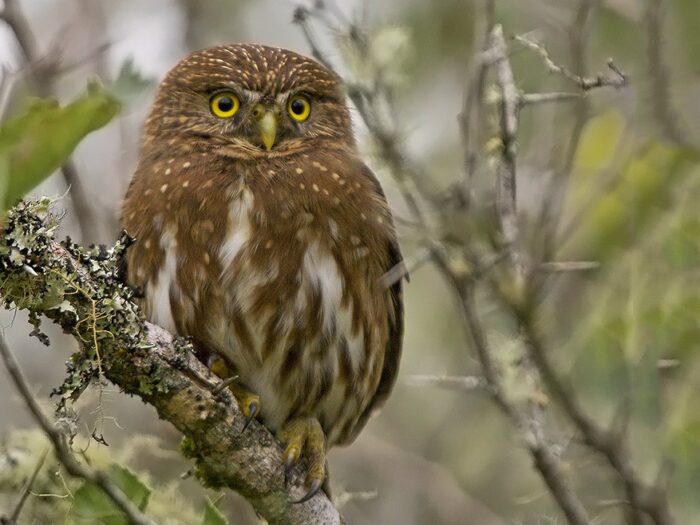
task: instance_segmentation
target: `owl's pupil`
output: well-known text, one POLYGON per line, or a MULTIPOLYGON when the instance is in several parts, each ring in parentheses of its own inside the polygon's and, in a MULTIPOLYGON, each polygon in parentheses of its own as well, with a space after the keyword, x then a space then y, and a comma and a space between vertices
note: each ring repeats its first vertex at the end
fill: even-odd
POLYGON ((305 110, 305 106, 304 102, 300 99, 298 99, 293 101, 291 105, 291 109, 294 114, 299 115, 303 114, 304 110, 305 110))
POLYGON ((223 112, 231 111, 234 107, 234 103, 231 97, 223 96, 218 99, 217 104, 218 108, 223 112))

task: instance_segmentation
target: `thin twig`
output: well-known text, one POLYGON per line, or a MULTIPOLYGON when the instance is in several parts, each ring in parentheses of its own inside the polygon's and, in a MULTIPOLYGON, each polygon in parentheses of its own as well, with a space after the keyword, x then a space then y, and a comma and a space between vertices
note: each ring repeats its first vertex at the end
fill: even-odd
POLYGON ((479 51, 473 58, 465 84, 465 88, 463 96, 462 109, 458 116, 458 120, 464 153, 463 194, 468 203, 471 199, 471 193, 473 189, 473 181, 482 147, 481 141, 483 132, 481 128, 483 117, 484 96, 487 74, 495 59, 495 54, 490 48, 490 33, 495 15, 494 0, 487 0, 485 7, 486 14, 485 26, 479 51))
POLYGON ((222 391, 229 386, 235 382, 240 377, 236 375, 235 375, 222 380, 212 391, 212 393, 216 394, 222 391))
POLYGON ((553 261, 551 262, 543 262, 539 264, 537 268, 539 271, 553 273, 574 272, 591 271, 600 268, 600 263, 596 261, 553 261))
POLYGON ((670 75, 666 64, 663 58, 663 35, 661 10, 664 0, 647 0, 644 17, 647 34, 647 53, 648 73, 653 99, 649 105, 652 109, 653 115, 657 123, 669 139, 681 145, 686 145, 692 142, 687 139, 687 134, 682 130, 680 117, 676 114, 671 104, 670 87, 670 75))
POLYGON ((420 387, 433 386, 449 390, 454 390, 462 392, 482 389, 486 387, 486 382, 483 378, 475 376, 450 376, 444 375, 440 376, 428 375, 410 375, 403 381, 407 385, 420 387))
POLYGON ((387 289, 400 280, 407 277, 413 272, 428 262, 432 259, 433 253, 431 249, 427 247, 422 247, 412 255, 405 258, 390 269, 379 279, 382 286, 387 289))
MULTIPOLYGON (((430 187, 428 173, 415 162, 409 160, 400 150, 397 130, 393 122, 388 122, 388 114, 382 119, 381 115, 389 112, 380 110, 379 98, 386 100, 383 83, 377 80, 371 90, 351 82, 346 83, 348 95, 375 141, 381 152, 381 157, 395 176, 401 195, 415 219, 423 226, 427 226, 427 220, 415 190, 420 194, 420 199, 434 203, 436 198, 430 187)), ((303 5, 295 8, 294 21, 302 30, 314 58, 330 69, 334 69, 332 63, 326 56, 317 42, 309 21, 311 15, 327 20, 320 7, 312 11, 303 5)), ((347 35, 360 53, 367 53, 364 43, 366 38, 355 25, 347 29, 347 35)))
MULTIPOLYGON (((541 260, 548 260, 555 255, 557 235, 560 227, 562 213, 576 152, 589 114, 589 103, 587 97, 582 96, 572 104, 572 111, 566 111, 561 117, 561 126, 570 124, 570 130, 562 151, 559 141, 555 142, 552 153, 552 170, 554 174, 550 183, 539 214, 537 230, 542 232, 542 241, 541 260)), ((587 73, 587 51, 588 37, 594 17, 602 0, 579 0, 573 18, 567 29, 570 58, 573 73, 579 77, 584 77, 587 73)), ((566 78, 561 79, 569 83, 566 78)))
POLYGON ((598 74, 592 77, 581 76, 574 73, 565 66, 558 64, 552 60, 546 48, 540 44, 521 35, 517 35, 513 38, 523 46, 537 53, 542 59, 546 67, 551 73, 560 75, 575 84, 583 91, 589 91, 593 89, 608 86, 618 89, 624 87, 628 84, 628 77, 614 62, 612 58, 608 59, 606 64, 611 74, 598 74))
POLYGON ((136 525, 155 525, 155 523, 142 513, 123 493, 104 472, 92 469, 78 462, 71 452, 64 436, 48 419, 43 413, 32 393, 24 376, 14 356, 6 343, 4 335, 0 333, 0 350, 5 366, 17 389, 34 418, 51 442, 58 460, 72 476, 78 477, 98 486, 125 515, 130 522, 136 525))
MULTIPOLYGON (((25 484, 20 494, 20 497, 14 509, 9 518, 0 520, 4 525, 15 525, 18 521, 22 510, 31 492, 32 488, 41 469, 42 468, 49 450, 48 447, 41 455, 32 473, 25 484)), ((0 338, 2 338, 2 334, 0 334, 0 338)), ((0 340, 0 345, 3 344, 0 340)))
POLYGON ((535 93, 521 94, 519 97, 519 102, 521 107, 546 103, 567 102, 582 98, 583 94, 575 92, 552 92, 550 93, 535 93))

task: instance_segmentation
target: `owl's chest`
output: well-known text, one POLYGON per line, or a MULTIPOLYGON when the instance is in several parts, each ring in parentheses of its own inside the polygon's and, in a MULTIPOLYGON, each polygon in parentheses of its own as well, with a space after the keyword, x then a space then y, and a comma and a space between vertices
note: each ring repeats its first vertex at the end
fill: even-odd
POLYGON ((327 422, 338 420, 342 412, 338 399, 345 399, 347 389, 353 389, 357 395, 372 391, 379 377, 379 365, 369 347, 382 347, 381 328, 373 331, 371 323, 385 324, 384 312, 370 296, 379 274, 373 270, 368 248, 353 239, 361 238, 362 232, 343 232, 340 217, 322 204, 310 207, 287 201, 261 209, 256 206, 256 193, 244 188, 229 204, 224 235, 219 246, 208 257, 218 263, 219 273, 214 286, 206 282, 207 289, 193 290, 189 293, 198 303, 189 311, 194 314, 193 335, 227 358, 243 382, 268 402, 267 422, 273 429, 295 412, 316 413, 327 422))
POLYGON ((386 267, 387 211, 377 203, 366 183, 311 164, 311 168, 269 169, 252 177, 220 175, 200 179, 188 173, 149 188, 158 198, 130 208, 127 217, 134 213, 138 240, 132 252, 131 281, 145 287, 144 310, 151 321, 184 335, 188 335, 227 358, 245 385, 262 396, 263 404, 273 408, 265 416, 272 429, 296 412, 316 413, 324 424, 358 416, 380 378, 383 351, 387 338, 387 293, 378 284, 386 267))

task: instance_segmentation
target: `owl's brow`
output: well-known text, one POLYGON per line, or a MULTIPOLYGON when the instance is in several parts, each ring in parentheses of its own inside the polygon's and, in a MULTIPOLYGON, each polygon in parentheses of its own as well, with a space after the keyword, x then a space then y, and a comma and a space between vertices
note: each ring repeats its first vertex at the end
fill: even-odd
MULTIPOLYGON (((223 83, 218 86, 210 89, 206 91, 207 96, 211 96, 217 93, 227 91, 231 91, 244 98, 248 101, 256 101, 268 94, 258 90, 252 90, 231 84, 223 83)), ((298 94, 303 94, 321 100, 325 100, 334 98, 317 92, 311 86, 299 86, 298 88, 288 89, 275 94, 275 100, 281 103, 285 102, 290 96, 298 94)))

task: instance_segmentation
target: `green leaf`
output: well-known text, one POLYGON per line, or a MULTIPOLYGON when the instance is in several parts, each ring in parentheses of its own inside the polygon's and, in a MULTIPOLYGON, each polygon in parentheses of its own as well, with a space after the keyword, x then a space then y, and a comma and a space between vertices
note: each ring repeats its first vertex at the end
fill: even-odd
POLYGON ((229 525, 229 522, 226 518, 221 512, 214 504, 211 500, 207 499, 205 505, 204 514, 203 518, 202 525, 229 525))
POLYGON ((116 116, 120 106, 117 100, 99 85, 90 83, 86 93, 71 103, 62 107, 52 100, 39 100, 30 105, 25 113, 7 121, 0 128, 0 188, 4 187, 0 201, 0 213, 8 208, 18 199, 41 182, 64 163, 79 143, 87 134, 104 126, 116 116))
MULTIPOLYGON (((74 494, 73 510, 77 516, 91 520, 91 523, 101 523, 105 525, 128 525, 128 521, 122 512, 114 505, 109 497, 97 486, 91 483, 85 482, 74 494)), ((125 495, 131 502, 141 510, 146 509, 151 492, 131 471, 117 464, 112 464, 109 469, 108 476, 112 481, 125 495)))
POLYGON ((618 111, 609 111, 588 121, 583 131, 576 153, 574 164, 576 168, 599 170, 605 168, 610 162, 621 138, 625 123, 624 119, 618 111))

